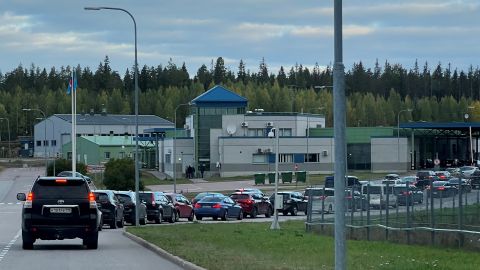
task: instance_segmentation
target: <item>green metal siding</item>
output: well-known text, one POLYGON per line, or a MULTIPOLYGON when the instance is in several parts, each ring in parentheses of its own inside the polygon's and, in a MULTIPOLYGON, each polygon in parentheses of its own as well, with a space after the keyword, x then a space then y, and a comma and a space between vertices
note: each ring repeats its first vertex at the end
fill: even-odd
MULTIPOLYGON (((391 137, 396 136, 396 131, 395 133, 396 128, 390 127, 348 127, 346 131, 347 141, 348 144, 370 144, 371 137, 391 137)), ((313 128, 309 131, 311 137, 334 137, 334 132, 333 128, 313 128)))

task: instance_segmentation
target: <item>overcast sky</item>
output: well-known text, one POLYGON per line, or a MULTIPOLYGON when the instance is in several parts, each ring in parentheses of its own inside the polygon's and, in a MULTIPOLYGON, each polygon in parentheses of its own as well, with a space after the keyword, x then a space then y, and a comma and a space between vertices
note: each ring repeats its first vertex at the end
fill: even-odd
MULTIPOLYGON (((270 71, 276 73, 281 65, 288 68, 298 63, 310 67, 317 63, 321 66, 330 65, 333 60, 333 0, 128 0, 79 1, 65 0, 0 0, 0 72, 7 73, 20 64, 28 68, 32 63, 41 67, 76 65, 87 66, 95 70, 100 62, 108 55, 113 69, 123 75, 127 67, 133 66, 134 53, 133 24, 127 14, 116 11, 84 11, 83 6, 108 6, 125 8, 133 14, 137 22, 138 38, 139 65, 156 66, 160 64, 165 66, 170 58, 179 66, 185 62, 192 77, 202 63, 209 66, 212 60, 223 57, 228 68, 236 72, 241 58, 249 69, 257 73, 259 63, 264 57, 270 71)), ((480 42, 480 0, 345 0, 343 4, 344 62, 348 69, 355 62, 362 61, 366 67, 373 67, 376 58, 382 64, 387 60, 391 63, 399 63, 410 69, 418 58, 421 67, 427 60, 431 67, 441 62, 444 67, 451 63, 451 67, 466 70, 470 65, 479 66, 480 42)))

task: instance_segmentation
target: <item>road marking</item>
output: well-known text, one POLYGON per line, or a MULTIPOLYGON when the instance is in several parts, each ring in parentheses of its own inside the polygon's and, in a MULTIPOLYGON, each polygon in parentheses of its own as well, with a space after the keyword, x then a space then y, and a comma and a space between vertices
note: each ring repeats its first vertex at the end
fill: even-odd
POLYGON ((3 259, 7 254, 12 245, 15 243, 20 236, 21 232, 21 230, 19 230, 12 240, 5 246, 0 254, 0 263, 1 263, 3 259))

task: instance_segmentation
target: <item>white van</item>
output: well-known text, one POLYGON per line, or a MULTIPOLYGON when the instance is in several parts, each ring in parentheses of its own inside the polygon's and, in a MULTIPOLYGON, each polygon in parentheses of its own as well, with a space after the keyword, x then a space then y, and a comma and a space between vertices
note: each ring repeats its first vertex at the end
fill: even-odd
POLYGON ((371 207, 376 208, 384 208, 392 206, 394 209, 396 206, 396 201, 397 199, 394 193, 393 186, 389 186, 387 190, 387 185, 374 184, 376 185, 362 185, 362 195, 367 196, 370 192, 370 200, 369 202, 371 207), (388 202, 387 199, 387 193, 389 193, 388 198, 388 202))

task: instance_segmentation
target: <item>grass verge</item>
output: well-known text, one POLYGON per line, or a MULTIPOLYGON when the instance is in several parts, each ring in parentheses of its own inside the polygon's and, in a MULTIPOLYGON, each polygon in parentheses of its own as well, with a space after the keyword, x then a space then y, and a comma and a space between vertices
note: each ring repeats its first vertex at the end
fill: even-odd
MULTIPOLYGON (((306 233, 303 221, 289 221, 281 223, 282 230, 278 231, 269 230, 270 223, 241 223, 201 224, 197 223, 173 226, 129 227, 128 231, 154 244, 171 253, 209 270, 226 269, 334 269, 334 238, 306 233)), ((393 269, 397 270, 432 269, 478 269, 480 258, 477 253, 453 249, 444 249, 428 247, 402 245, 383 242, 347 241, 347 264, 349 269, 393 269)))

